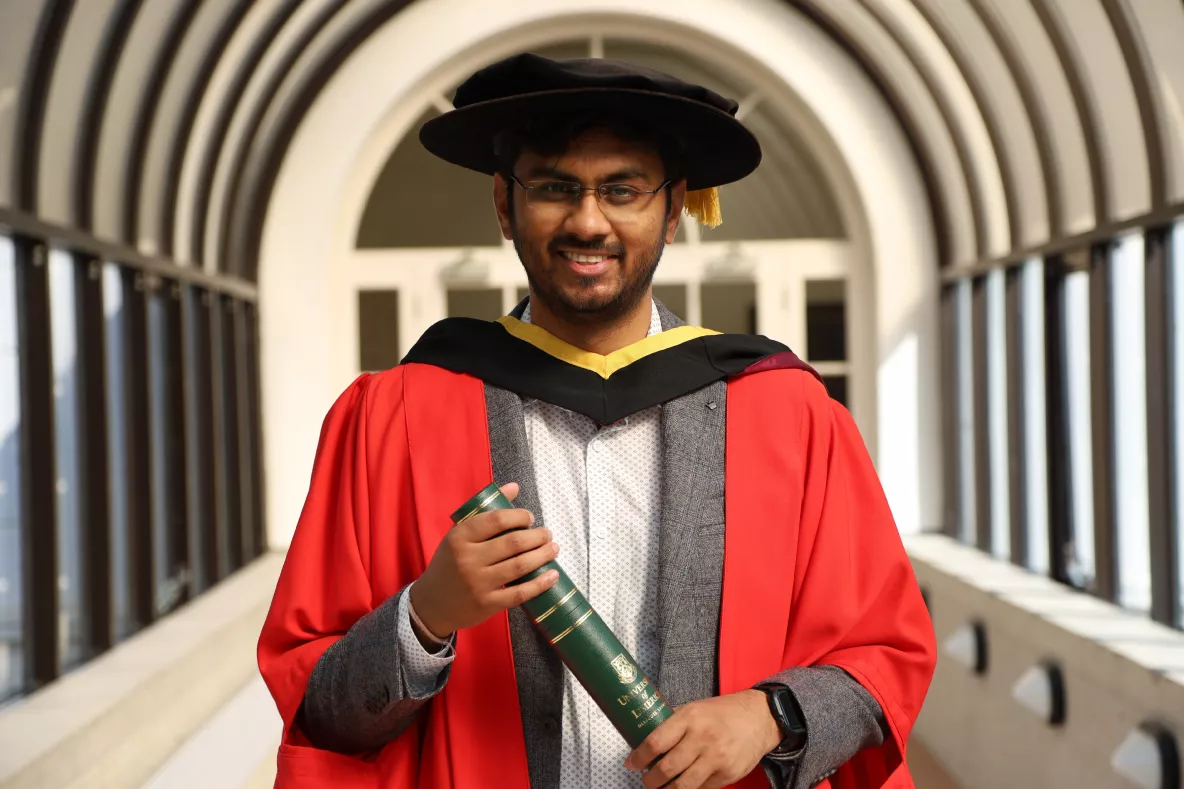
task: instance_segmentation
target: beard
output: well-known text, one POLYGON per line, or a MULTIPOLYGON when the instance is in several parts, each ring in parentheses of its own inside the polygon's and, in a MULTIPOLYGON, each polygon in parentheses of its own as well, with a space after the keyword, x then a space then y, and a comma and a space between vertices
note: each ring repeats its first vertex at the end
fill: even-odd
POLYGON ((528 249, 519 241, 519 234, 514 234, 514 247, 524 267, 533 297, 542 302, 551 313, 567 322, 589 324, 611 321, 629 313, 638 306, 647 293, 665 247, 665 237, 660 231, 653 243, 639 252, 635 265, 627 267, 623 245, 617 244, 611 245, 601 241, 582 240, 569 235, 563 235, 553 238, 541 254, 528 249), (616 257, 619 275, 617 291, 609 294, 597 293, 590 290, 601 277, 575 277, 577 287, 574 293, 566 291, 547 273, 560 247, 616 257))

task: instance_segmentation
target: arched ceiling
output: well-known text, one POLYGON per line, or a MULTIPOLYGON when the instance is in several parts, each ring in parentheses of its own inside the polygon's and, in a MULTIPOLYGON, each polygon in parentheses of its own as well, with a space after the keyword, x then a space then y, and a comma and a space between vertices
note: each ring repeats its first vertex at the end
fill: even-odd
MULTIPOLYGON (((25 0, 0 9, 0 206, 98 235, 147 253, 253 280, 262 220, 286 145, 322 86, 359 43, 409 3, 405 0, 25 0)), ((878 85, 908 133, 926 180, 944 263, 954 266, 1023 253, 1048 242, 1143 215, 1168 215, 1184 200, 1184 4, 1170 0, 786 0, 850 52, 878 85)), ((756 184, 744 210, 765 211, 769 202, 793 205, 784 183, 756 184)), ((789 145, 773 159, 782 172, 809 179, 809 158, 789 145)), ((670 68, 695 66, 642 50, 636 57, 665 57, 670 68)), ((798 205, 800 222, 819 206, 798 205)))

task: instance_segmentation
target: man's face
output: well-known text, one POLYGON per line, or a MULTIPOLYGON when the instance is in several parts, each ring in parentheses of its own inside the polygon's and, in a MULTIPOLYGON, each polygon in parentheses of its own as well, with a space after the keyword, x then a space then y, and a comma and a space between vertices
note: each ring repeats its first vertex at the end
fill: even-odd
MULTIPOLYGON (((669 208, 665 190, 640 197, 628 207, 611 198, 602 205, 594 191, 585 191, 578 200, 557 201, 537 190, 531 192, 498 176, 495 181, 495 204, 504 236, 513 241, 536 299, 543 302, 552 313, 568 321, 594 323, 625 314, 645 298, 665 244, 673 241, 685 194, 684 182, 673 186, 669 208), (513 190, 512 207, 509 192, 513 190)), ((649 147, 628 142, 606 130, 589 130, 574 141, 561 156, 543 156, 526 150, 513 168, 516 179, 529 187, 558 182, 577 183, 588 188, 617 183, 650 192, 667 180, 660 155, 649 147)))

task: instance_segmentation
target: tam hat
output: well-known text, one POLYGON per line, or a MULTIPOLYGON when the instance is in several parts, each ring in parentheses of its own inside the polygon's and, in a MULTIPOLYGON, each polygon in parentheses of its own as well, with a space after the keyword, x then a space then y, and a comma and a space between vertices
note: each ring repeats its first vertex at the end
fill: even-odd
POLYGON ((553 60, 532 54, 521 54, 480 69, 457 88, 453 110, 427 122, 420 129, 419 139, 428 151, 450 163, 491 175, 502 169, 494 141, 503 132, 521 126, 534 117, 604 111, 606 115, 637 119, 678 141, 681 171, 687 183, 686 213, 712 227, 721 223, 717 187, 745 178, 761 161, 761 147, 753 134, 735 117, 739 104, 708 89, 651 69, 624 62, 602 59, 553 60))

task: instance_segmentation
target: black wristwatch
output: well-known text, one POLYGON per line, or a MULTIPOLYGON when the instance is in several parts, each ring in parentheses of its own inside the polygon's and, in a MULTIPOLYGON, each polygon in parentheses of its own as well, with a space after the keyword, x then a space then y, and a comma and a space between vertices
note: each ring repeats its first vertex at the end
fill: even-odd
POLYGON ((765 757, 780 762, 795 762, 800 758, 806 747, 808 738, 805 720, 797 700, 790 688, 782 683, 763 683, 755 687, 766 694, 770 711, 782 734, 782 740, 779 746, 765 757))

